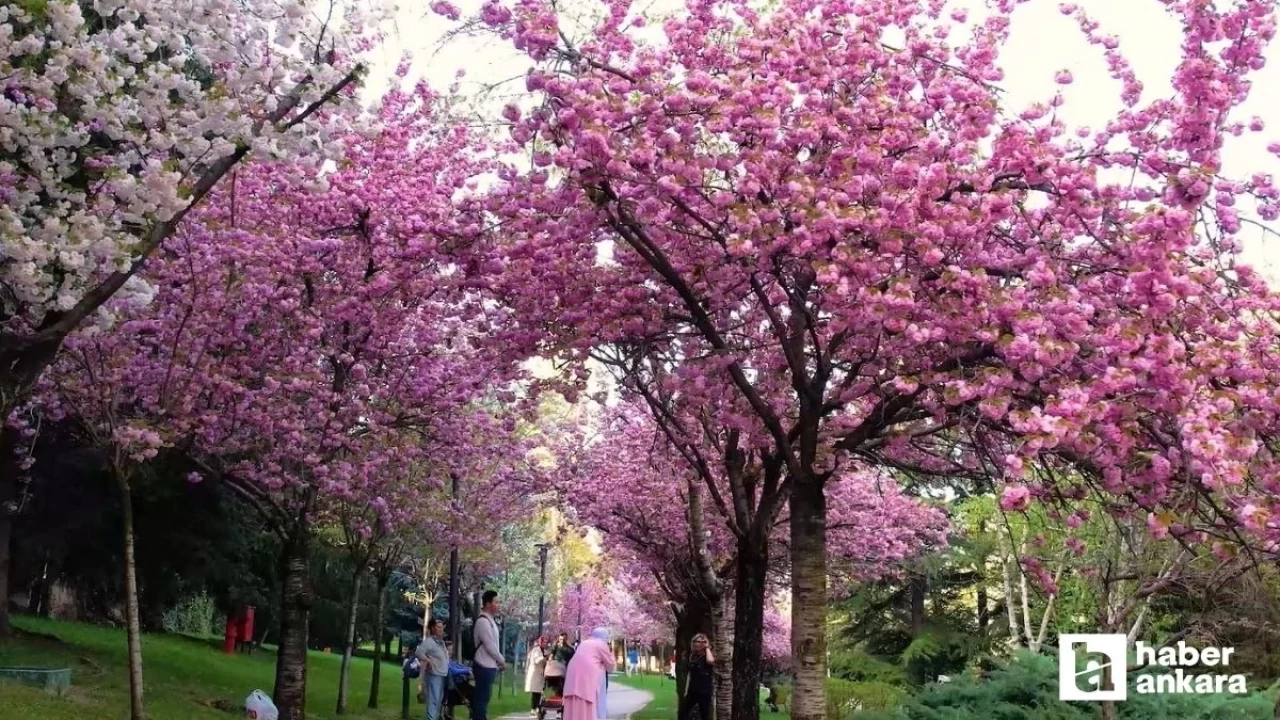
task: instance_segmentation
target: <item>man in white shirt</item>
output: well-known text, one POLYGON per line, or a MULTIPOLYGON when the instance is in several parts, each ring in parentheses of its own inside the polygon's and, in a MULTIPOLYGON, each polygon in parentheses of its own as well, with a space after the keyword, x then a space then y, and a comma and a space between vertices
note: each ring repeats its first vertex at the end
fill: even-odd
POLYGON ((472 703, 471 720, 488 720, 488 707, 498 673, 506 667, 498 640, 498 631, 495 617, 498 611, 497 592, 489 589, 482 596, 483 605, 481 614, 476 618, 473 630, 475 645, 475 657, 473 667, 476 685, 472 703))
POLYGON ((432 618, 428 623, 427 632, 416 652, 422 667, 421 674, 426 710, 426 720, 439 720, 442 704, 446 677, 448 673, 448 653, 442 641, 443 625, 438 619, 432 618))

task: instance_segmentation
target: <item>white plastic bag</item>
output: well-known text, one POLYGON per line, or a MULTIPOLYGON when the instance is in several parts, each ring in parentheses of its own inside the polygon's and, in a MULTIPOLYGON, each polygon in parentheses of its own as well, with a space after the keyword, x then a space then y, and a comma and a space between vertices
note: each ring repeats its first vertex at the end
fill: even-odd
POLYGON ((270 696, 260 690, 256 690, 245 700, 245 717, 251 720, 278 720, 279 713, 270 696))

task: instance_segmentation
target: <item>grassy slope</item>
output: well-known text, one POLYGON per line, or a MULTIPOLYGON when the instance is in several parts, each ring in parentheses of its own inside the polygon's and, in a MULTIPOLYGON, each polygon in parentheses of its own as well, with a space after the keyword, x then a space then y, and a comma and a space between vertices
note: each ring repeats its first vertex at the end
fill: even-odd
MULTIPOLYGON (((72 690, 66 698, 46 697, 41 691, 0 683, 0 720, 114 720, 128 718, 127 668, 123 630, 26 618, 15 618, 15 625, 29 632, 57 635, 61 643, 30 637, 0 643, 0 666, 33 665, 72 668, 72 690)), ((216 644, 179 636, 145 636, 143 640, 146 704, 150 720, 224 720, 237 716, 218 709, 215 703, 238 709, 254 688, 271 692, 274 675, 274 653, 263 652, 252 656, 224 656, 216 644)), ((379 711, 366 710, 372 661, 356 657, 353 661, 349 718, 400 718, 400 677, 397 663, 384 663, 379 711)), ((333 718, 341 656, 312 652, 308 667, 308 717, 333 718)), ((527 708, 528 698, 522 693, 511 694, 509 683, 500 698, 495 695, 490 717, 527 708)), ((411 699, 411 718, 423 717, 423 707, 411 699)))

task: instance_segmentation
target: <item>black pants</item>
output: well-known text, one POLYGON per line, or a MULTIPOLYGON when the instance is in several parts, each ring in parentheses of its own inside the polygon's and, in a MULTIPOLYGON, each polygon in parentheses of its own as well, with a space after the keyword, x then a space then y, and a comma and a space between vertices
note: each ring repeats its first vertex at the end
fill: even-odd
POLYGON ((531 693, 531 710, 538 710, 540 705, 542 694, 537 692, 533 692, 535 693, 531 693))
POLYGON ((684 713, 679 720, 713 720, 713 693, 709 691, 700 691, 691 689, 688 694, 684 713))

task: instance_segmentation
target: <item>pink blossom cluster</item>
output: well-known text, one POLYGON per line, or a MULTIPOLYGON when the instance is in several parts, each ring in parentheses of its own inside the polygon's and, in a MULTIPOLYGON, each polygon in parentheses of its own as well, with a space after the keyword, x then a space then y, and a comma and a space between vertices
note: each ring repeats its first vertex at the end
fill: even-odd
POLYGON ((377 137, 348 136, 344 163, 319 178, 302 165, 261 161, 244 166, 192 216, 144 274, 156 291, 153 302, 141 306, 118 301, 109 308, 115 325, 74 335, 37 400, 42 410, 74 415, 135 461, 147 460, 162 446, 178 448, 210 475, 222 478, 282 527, 317 513, 339 513, 362 538, 411 522, 437 544, 470 547, 483 543, 477 525, 501 525, 530 510, 523 491, 539 471, 527 460, 534 443, 520 432, 521 405, 493 401, 507 397, 518 372, 504 356, 486 352, 486 325, 493 320, 481 294, 459 282, 440 238, 453 233, 455 195, 465 194, 485 166, 475 153, 477 142, 449 118, 449 99, 421 84, 388 94, 377 108, 377 137))
POLYGON ((1054 110, 1064 99, 1026 108, 1005 108, 999 94, 1001 51, 1019 2, 1003 1, 967 35, 939 3, 920 0, 785 0, 763 11, 734 0, 689 0, 655 40, 638 31, 626 2, 602 2, 603 20, 580 46, 561 40, 554 4, 524 0, 484 17, 535 61, 526 87, 544 102, 530 113, 512 107, 503 115, 513 141, 527 149, 533 168, 510 167, 483 206, 502 228, 475 249, 503 267, 484 281, 516 317, 536 318, 515 340, 582 360, 606 347, 640 348, 667 369, 660 389, 685 407, 710 407, 717 426, 739 431, 746 451, 778 452, 799 478, 887 467, 942 474, 997 474, 1014 486, 1003 499, 1010 510, 1072 488, 1040 486, 1031 475, 1041 466, 1070 466, 1100 488, 1144 508, 1189 516, 1230 507, 1199 525, 1243 525, 1265 536, 1277 534, 1268 434, 1275 424, 1276 295, 1234 256, 1250 211, 1267 220, 1280 214, 1280 194, 1269 175, 1233 179, 1220 154, 1226 137, 1263 130, 1261 123, 1235 117, 1277 26, 1272 3, 1171 1, 1164 5, 1183 27, 1182 55, 1169 97, 1148 97, 1115 39, 1076 6, 1064 6, 1120 83, 1122 110, 1101 130, 1071 127, 1054 110), (611 259, 598 262, 596 248, 607 241, 611 259))
POLYGON ((587 637, 595 627, 608 627, 610 618, 608 605, 609 595, 604 582, 591 574, 585 577, 570 581, 563 587, 555 598, 548 615, 550 619, 549 633, 554 634, 565 632, 575 639, 579 630, 583 637, 587 637))
MULTIPOLYGON (((947 543, 948 519, 943 511, 905 493, 889 473, 845 473, 838 476, 828 488, 827 521, 829 570, 836 579, 831 588, 837 592, 846 589, 848 583, 877 579, 898 574, 904 562, 925 552, 944 548, 947 543)), ((787 538, 783 536, 777 540, 780 547, 786 547, 787 538)))
POLYGON ((780 610, 776 607, 770 607, 765 613, 763 659, 774 666, 777 670, 786 671, 789 667, 791 656, 791 628, 790 615, 780 610))
MULTIPOLYGON (((609 411, 573 464, 568 462, 552 488, 560 502, 580 522, 602 531, 605 550, 616 568, 625 568, 631 587, 666 583, 669 591, 681 587, 682 578, 697 572, 690 527, 689 484, 700 484, 685 461, 655 428, 649 414, 631 405, 621 405, 609 411)), ((896 574, 902 562, 925 550, 945 546, 948 524, 944 513, 905 494, 888 474, 844 474, 830 484, 828 512, 828 553, 840 592, 850 583, 896 574)), ((731 583, 735 540, 725 519, 709 500, 703 511, 704 540, 711 566, 731 583)), ((780 559, 772 576, 773 583, 785 581, 788 546, 786 511, 774 520, 770 554, 780 559)), ((650 601, 661 606, 675 599, 670 593, 649 592, 650 601)), ((727 484, 719 492, 729 495, 727 484)))

